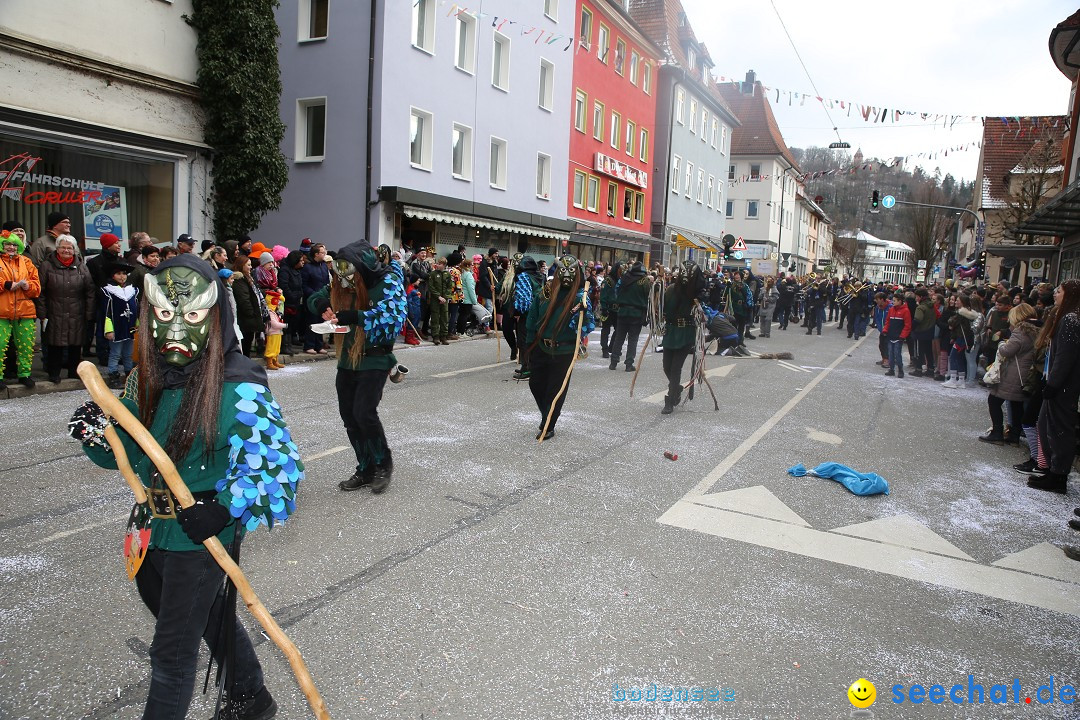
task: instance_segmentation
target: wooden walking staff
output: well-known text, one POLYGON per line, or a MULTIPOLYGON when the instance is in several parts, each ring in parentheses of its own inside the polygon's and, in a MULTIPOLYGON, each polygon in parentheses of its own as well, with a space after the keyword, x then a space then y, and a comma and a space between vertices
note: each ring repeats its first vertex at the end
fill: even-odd
MULTIPOLYGON (((317 720, 330 720, 329 712, 298 649, 289 639, 257 596, 244 574, 215 536, 204 540, 204 545, 235 586, 248 608, 260 623, 268 635, 285 655, 317 720)), ((78 373, 92 398, 107 416, 114 418, 128 433, 153 462, 181 507, 187 508, 194 504, 194 499, 172 461, 150 433, 105 385, 95 365, 84 360, 78 367, 78 373)), ((114 430, 111 438, 106 430, 110 442, 119 440, 114 430)))
POLYGON ((645 343, 640 352, 637 360, 637 364, 630 386, 630 397, 633 398, 634 389, 638 375, 640 371, 646 351, 651 341, 653 334, 653 329, 650 325, 650 329, 645 343))
POLYGON ((497 343, 497 363, 501 361, 501 342, 498 329, 496 298, 497 291, 495 277, 490 267, 487 268, 492 290, 492 317, 493 327, 497 343))
POLYGON ((581 342, 581 335, 589 288, 589 282, 585 280, 582 298, 582 308, 579 312, 575 346, 571 363, 568 369, 561 386, 557 394, 553 399, 548 411, 545 421, 538 440, 538 444, 542 444, 549 427, 554 409, 560 398, 566 390, 570 376, 578 358, 581 342))

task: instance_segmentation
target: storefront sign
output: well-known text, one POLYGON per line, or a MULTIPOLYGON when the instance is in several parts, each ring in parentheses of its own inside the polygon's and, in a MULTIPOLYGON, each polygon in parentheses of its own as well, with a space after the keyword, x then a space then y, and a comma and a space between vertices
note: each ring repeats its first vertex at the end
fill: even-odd
POLYGON ((84 204, 84 221, 86 237, 91 238, 98 238, 105 233, 111 233, 121 237, 126 237, 125 230, 127 226, 127 212, 126 191, 125 187, 104 186, 102 198, 84 204))
POLYGON ((646 172, 639 170, 605 154, 597 152, 595 158, 594 170, 619 179, 629 184, 645 189, 648 183, 648 176, 646 172))
POLYGON ((0 162, 0 196, 31 204, 61 204, 102 202, 106 199, 105 186, 99 182, 55 175, 31 172, 41 159, 24 152, 10 157, 0 162), (28 185, 44 185, 63 189, 59 191, 26 191, 28 185))

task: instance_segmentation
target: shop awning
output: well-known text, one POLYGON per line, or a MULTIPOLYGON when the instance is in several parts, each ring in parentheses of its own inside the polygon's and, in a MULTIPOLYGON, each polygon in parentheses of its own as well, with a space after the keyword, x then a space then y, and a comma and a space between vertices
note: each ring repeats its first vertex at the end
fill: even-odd
POLYGON ((1022 260, 1033 258, 1049 259, 1058 252, 1059 248, 1057 245, 1020 245, 1010 244, 1008 245, 987 245, 984 249, 990 255, 1005 258, 1014 258, 1022 260))
POLYGON ((570 234, 549 229, 487 218, 460 214, 447 211, 408 205, 403 205, 403 212, 408 217, 454 225, 483 228, 506 232, 510 232, 537 237, 551 238, 561 242, 570 238, 570 234))
POLYGON ((660 241, 650 235, 575 219, 578 225, 576 230, 571 233, 571 241, 595 244, 636 252, 650 252, 651 243, 660 241))
POLYGON ((1080 179, 1068 186, 1046 204, 1040 208, 1028 219, 1011 229, 1014 234, 1021 235, 1051 236, 1066 237, 1080 232, 1080 179))
POLYGON ((698 250, 707 250, 708 248, 698 239, 694 235, 687 236, 680 233, 676 233, 676 246, 681 249, 685 249, 690 248, 698 250))

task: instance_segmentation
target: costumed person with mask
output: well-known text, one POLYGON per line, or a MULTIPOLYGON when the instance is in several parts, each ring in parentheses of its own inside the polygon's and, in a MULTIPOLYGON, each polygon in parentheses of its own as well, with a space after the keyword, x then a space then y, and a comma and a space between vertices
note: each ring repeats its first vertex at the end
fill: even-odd
POLYGON ((613 302, 618 306, 614 337, 609 348, 609 370, 615 370, 622 356, 623 346, 626 342, 625 370, 632 373, 635 369, 634 364, 636 357, 638 341, 647 310, 649 294, 652 282, 642 263, 638 260, 627 270, 621 273, 615 287, 615 296, 613 302))
POLYGON ((540 413, 540 429, 535 439, 547 440, 554 436, 555 429, 566 395, 565 391, 559 396, 559 391, 581 343, 595 327, 595 321, 587 300, 583 297, 584 274, 577 259, 570 255, 565 255, 556 260, 556 273, 542 288, 534 299, 526 317, 525 347, 529 357, 529 386, 540 413), (578 318, 583 308, 585 313, 579 337, 578 333, 578 318), (549 413, 551 418, 545 435, 544 425, 549 413))
MULTIPOLYGON (((510 308, 510 312, 505 313, 499 325, 503 336, 510 350, 510 361, 517 360, 519 355, 516 329, 517 312, 514 306, 514 294, 517 283, 517 275, 520 271, 520 264, 525 255, 519 252, 510 257, 508 270, 504 273, 503 278, 497 290, 497 298, 499 307, 510 308)), ((515 379, 523 379, 518 375, 524 368, 525 364, 522 358, 522 367, 514 373, 515 379)))
MULTIPOLYGON (((181 509, 151 460, 126 430, 115 428, 133 469, 149 491, 149 547, 134 579, 143 602, 157 619, 150 651, 151 676, 144 718, 184 719, 193 694, 201 637, 224 672, 224 707, 217 717, 267 720, 276 714, 277 706, 264 684, 263 672, 246 631, 235 616, 235 589, 223 582, 224 572, 201 543, 215 535, 237 560, 244 532, 283 522, 294 512, 297 488, 304 475, 303 464, 263 370, 241 353, 226 292, 212 265, 189 253, 160 264, 144 280, 145 300, 140 309, 139 355, 143 362, 130 374, 121 402, 134 413, 171 458, 195 498, 195 505, 181 509)), ((87 456, 98 466, 115 469, 118 463, 104 435, 107 421, 98 405, 91 401, 77 409, 69 424, 69 434, 82 442, 87 456)))
POLYGON ((662 414, 671 414, 680 401, 683 388, 681 378, 682 369, 688 356, 692 355, 696 346, 697 328, 694 318, 694 310, 703 281, 703 272, 697 264, 688 260, 683 263, 677 278, 665 292, 664 301, 665 332, 663 342, 663 371, 668 380, 668 393, 665 397, 662 414))
MULTIPOLYGON (((521 258, 517 267, 513 285, 513 296, 503 306, 512 308, 512 313, 504 314, 504 319, 508 316, 512 316, 512 322, 506 325, 522 330, 522 322, 527 316, 534 302, 537 295, 546 282, 546 278, 541 274, 537 261, 532 256, 526 255, 521 258)), ((517 345, 510 359, 520 358, 521 366, 514 374, 514 378, 520 380, 528 379, 530 375, 530 370, 528 362, 528 353, 518 351, 517 345)), ((519 333, 518 342, 522 340, 519 333)))
POLYGON ((602 357, 607 360, 610 355, 611 336, 617 318, 618 306, 615 302, 615 288, 621 273, 622 264, 616 261, 612 267, 611 273, 604 278, 599 294, 599 319, 601 326, 601 341, 602 357))
POLYGON ((330 285, 309 297, 308 310, 329 322, 349 327, 350 332, 334 337, 339 340, 336 385, 340 415, 357 460, 355 473, 338 485, 342 491, 355 491, 369 484, 374 494, 385 492, 390 482, 393 469, 392 456, 378 411, 386 381, 398 364, 393 349, 395 339, 405 323, 406 301, 403 269, 397 259, 391 256, 389 247, 380 245, 379 254, 365 241, 361 240, 347 245, 337 253, 332 269, 333 277, 330 285))

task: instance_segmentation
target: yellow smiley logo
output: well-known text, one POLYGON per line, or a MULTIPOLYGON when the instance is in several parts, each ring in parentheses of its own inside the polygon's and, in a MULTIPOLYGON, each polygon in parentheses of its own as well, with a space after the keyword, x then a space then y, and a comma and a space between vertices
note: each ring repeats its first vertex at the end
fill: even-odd
POLYGON ((861 709, 869 708, 876 701, 876 688, 872 683, 861 677, 848 688, 848 699, 854 707, 861 709))

